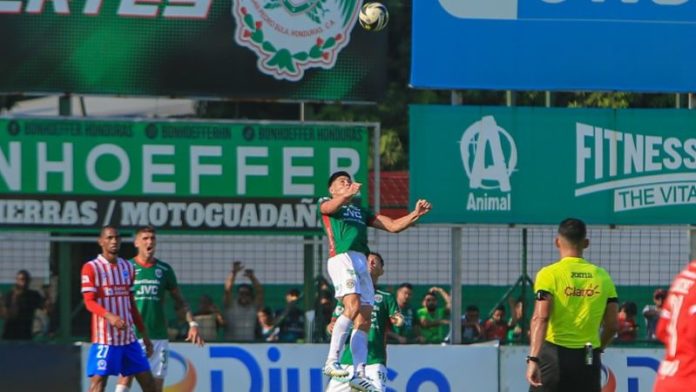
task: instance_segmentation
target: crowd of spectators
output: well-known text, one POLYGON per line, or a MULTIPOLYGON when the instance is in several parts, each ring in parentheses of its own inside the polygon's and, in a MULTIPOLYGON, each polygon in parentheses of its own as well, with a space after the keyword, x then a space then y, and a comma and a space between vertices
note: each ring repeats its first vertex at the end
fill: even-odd
MULTIPOLYGON (((327 280, 320 277, 315 282, 316 295, 313 309, 307 312, 302 305, 303 294, 298 288, 287 289, 283 306, 274 310, 265 303, 264 287, 252 270, 236 260, 225 280, 221 309, 216 306, 214 298, 207 294, 200 296, 193 317, 199 325, 199 334, 207 341, 299 343, 307 340, 317 342, 328 342, 326 330, 336 303, 331 286, 327 280)), ((16 276, 15 286, 0 295, 0 317, 3 321, 2 340, 38 340, 49 339, 55 331, 55 291, 51 284, 43 285, 39 291, 32 288, 31 273, 21 269, 16 276)), ((451 301, 449 293, 441 287, 430 287, 422 297, 420 304, 416 305, 413 300, 414 286, 409 283, 402 283, 394 289, 396 301, 404 321, 400 327, 392 326, 386 335, 390 344, 441 344, 450 342, 450 315, 451 301)), ((525 315, 523 298, 510 298, 507 306, 499 303, 487 317, 482 318, 480 308, 475 304, 466 305, 460 325, 463 344, 497 340, 502 343, 528 343, 528 315, 525 315)), ((667 293, 665 289, 659 288, 654 291, 651 302, 642 309, 643 323, 639 319, 637 303, 628 301, 621 304, 619 311, 619 331, 616 337, 617 342, 626 343, 655 340, 655 327, 667 293)), ((175 309, 175 317, 168 322, 169 336, 172 341, 183 340, 187 337, 189 324, 186 320, 185 309, 175 309)))

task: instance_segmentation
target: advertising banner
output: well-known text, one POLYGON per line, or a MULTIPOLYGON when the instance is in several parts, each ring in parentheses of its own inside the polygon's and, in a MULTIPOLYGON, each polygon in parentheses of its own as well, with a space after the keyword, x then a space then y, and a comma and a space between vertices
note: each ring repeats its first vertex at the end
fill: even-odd
MULTIPOLYGON (((169 358, 169 372, 165 384, 168 391, 177 392, 267 392, 322 392, 329 381, 321 372, 329 345, 298 344, 250 344, 246 345, 224 344, 211 344, 201 347, 183 343, 173 343, 169 358)), ((498 392, 497 346, 414 346, 388 346, 388 357, 387 392, 413 392, 424 391, 455 392, 464 390, 482 392, 498 392)), ((83 349, 83 370, 90 345, 84 344, 83 349)), ((89 383, 84 374, 82 390, 87 392, 89 383)), ((116 379, 112 376, 107 390, 112 390, 116 379)), ((135 382, 131 391, 140 391, 135 382)))
POLYGON ((153 224, 164 231, 197 232, 249 232, 298 233, 319 231, 316 199, 327 194, 326 180, 335 170, 347 170, 360 182, 367 184, 368 131, 366 127, 323 123, 254 123, 136 120, 115 119, 108 120, 0 118, 0 228, 93 229, 110 223, 125 229, 153 224))
MULTIPOLYGON (((647 392, 652 391, 658 366, 664 354, 664 348, 631 348, 609 347, 602 356, 602 392, 647 392)), ((525 391, 530 388, 525 378, 527 368, 525 358, 529 351, 529 347, 519 346, 501 346, 500 381, 500 392, 510 392, 525 391)))
POLYGON ((660 92, 690 92, 696 90, 696 82, 690 66, 696 59, 692 46, 692 37, 696 36, 696 0, 419 0, 413 0, 413 12, 411 85, 420 88, 454 89, 579 90, 660 92))
POLYGON ((62 93, 260 99, 374 101, 381 96, 385 86, 386 34, 367 33, 356 24, 361 2, 354 0, 168 0, 143 1, 61 0, 47 1, 0 0, 0 36, 3 40, 0 68, 0 93, 62 93))
POLYGON ((425 222, 448 223, 490 223, 555 224, 569 216, 578 216, 592 224, 691 224, 696 210, 696 117, 696 112, 685 110, 634 110, 441 106, 416 106, 410 108, 411 145, 410 158, 410 186, 411 204, 420 197, 433 202, 433 211, 421 219, 425 222))

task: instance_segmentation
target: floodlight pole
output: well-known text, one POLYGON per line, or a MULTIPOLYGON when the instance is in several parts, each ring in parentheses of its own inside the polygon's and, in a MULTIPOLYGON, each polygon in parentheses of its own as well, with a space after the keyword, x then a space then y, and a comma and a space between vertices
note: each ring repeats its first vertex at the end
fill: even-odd
MULTIPOLYGON (((461 344, 461 328, 462 302, 462 265, 463 261, 462 252, 462 227, 452 227, 450 231, 451 254, 450 267, 451 274, 450 281, 450 295, 451 299, 450 316, 450 344, 461 344)), ((464 99, 460 91, 451 90, 451 105, 454 106, 462 105, 464 99)))

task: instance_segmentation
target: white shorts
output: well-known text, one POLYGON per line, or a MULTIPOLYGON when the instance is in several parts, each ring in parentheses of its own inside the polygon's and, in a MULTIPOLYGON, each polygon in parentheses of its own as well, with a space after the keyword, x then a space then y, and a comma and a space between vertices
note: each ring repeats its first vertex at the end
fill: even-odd
POLYGON ((327 269, 335 289, 335 297, 339 299, 348 294, 359 294, 361 304, 373 306, 374 301, 374 289, 372 280, 369 273, 366 256, 361 253, 353 251, 339 254, 328 259, 327 269))
MULTIPOLYGON (((167 376, 169 353, 169 340, 151 340, 153 347, 153 354, 148 359, 153 377, 163 379, 167 376)), ((142 339, 139 339, 139 341, 144 351, 145 349, 144 344, 142 339)))
MULTIPOLYGON (((385 366, 381 364, 375 364, 371 365, 367 365, 365 371, 366 375, 371 381, 375 387, 382 392, 386 392, 387 378, 387 370, 385 366)), ((348 382, 339 381, 332 378, 326 388, 325 392, 352 392, 348 382)), ((353 365, 341 365, 344 369, 348 370, 351 377, 353 373, 353 365)))

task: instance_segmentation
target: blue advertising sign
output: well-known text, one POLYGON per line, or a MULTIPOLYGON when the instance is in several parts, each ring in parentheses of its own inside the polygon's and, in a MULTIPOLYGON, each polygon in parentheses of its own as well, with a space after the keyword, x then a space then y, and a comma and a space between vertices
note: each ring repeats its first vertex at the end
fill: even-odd
POLYGON ((530 90, 609 90, 655 92, 696 92, 696 78, 690 66, 696 59, 696 53, 693 49, 693 39, 696 35, 696 0, 413 0, 413 38, 411 84, 417 88, 459 89, 464 88, 530 90))

